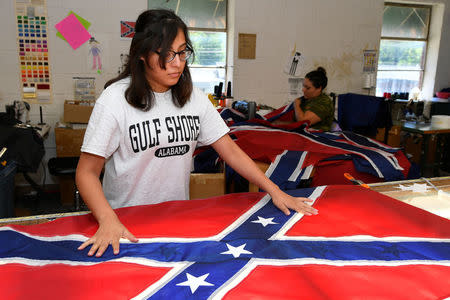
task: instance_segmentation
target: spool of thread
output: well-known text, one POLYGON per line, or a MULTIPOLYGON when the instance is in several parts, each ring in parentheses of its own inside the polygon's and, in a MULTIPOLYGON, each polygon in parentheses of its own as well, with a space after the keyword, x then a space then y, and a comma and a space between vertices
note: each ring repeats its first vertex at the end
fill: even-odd
POLYGON ((230 108, 232 107, 233 98, 225 98, 225 107, 230 108))
POLYGON ((24 87, 23 90, 24 93, 34 93, 36 92, 36 88, 32 87, 24 87))
POLYGON ((227 98, 231 98, 232 97, 231 88, 231 81, 228 81, 226 95, 227 98))
POLYGON ((249 120, 255 118, 256 110, 256 103, 254 101, 250 101, 248 104, 248 118, 249 120))
POLYGON ((220 82, 218 88, 218 90, 216 96, 219 98, 222 96, 223 84, 224 83, 220 82))

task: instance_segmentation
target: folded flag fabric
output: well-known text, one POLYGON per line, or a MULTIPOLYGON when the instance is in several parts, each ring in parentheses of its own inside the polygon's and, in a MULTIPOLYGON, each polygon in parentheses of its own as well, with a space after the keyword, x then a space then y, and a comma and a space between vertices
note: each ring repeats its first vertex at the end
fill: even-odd
POLYGON ((275 110, 268 114, 264 115, 264 118, 270 122, 277 121, 275 120, 284 121, 289 121, 287 122, 294 120, 294 101, 289 104, 281 107, 275 110))
POLYGON ((79 245, 96 231, 97 225, 91 214, 62 218, 40 225, 0 227, 0 287, 4 299, 148 299, 362 299, 444 299, 450 296, 450 221, 378 193, 358 186, 323 186, 315 188, 288 191, 295 196, 307 196, 314 200, 313 204, 319 211, 318 215, 308 217, 294 212, 286 216, 272 204, 268 195, 261 193, 243 193, 198 200, 165 202, 160 204, 117 209, 117 214, 126 227, 140 239, 138 243, 123 242, 117 256, 109 248, 101 258, 87 256, 87 251, 76 250, 79 245))
POLYGON ((310 177, 313 170, 313 165, 308 163, 308 153, 305 151, 288 151, 286 150, 275 158, 274 162, 269 167, 265 173, 266 176, 283 190, 292 190, 297 188, 302 180, 308 180, 310 177))
POLYGON ((311 130, 302 126, 289 130, 269 126, 263 121, 259 120, 249 124, 240 123, 230 127, 230 134, 243 151, 247 153, 252 159, 268 163, 274 162, 275 158, 285 150, 292 151, 307 151, 310 158, 309 160, 315 167, 320 161, 347 154, 358 171, 362 173, 368 173, 378 178, 382 178, 386 181, 401 180, 408 178, 408 176, 411 164, 399 148, 393 148, 372 139, 349 132, 344 132, 324 133, 311 130))

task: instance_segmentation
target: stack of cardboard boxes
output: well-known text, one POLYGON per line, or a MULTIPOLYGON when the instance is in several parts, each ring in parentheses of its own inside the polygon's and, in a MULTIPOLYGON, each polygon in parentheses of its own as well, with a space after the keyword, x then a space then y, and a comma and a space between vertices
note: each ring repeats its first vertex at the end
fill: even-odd
POLYGON ((82 100, 66 100, 64 104, 64 127, 55 127, 55 137, 57 157, 70 157, 79 156, 82 143, 85 131, 86 124, 88 123, 90 115, 93 109, 94 101, 82 100))

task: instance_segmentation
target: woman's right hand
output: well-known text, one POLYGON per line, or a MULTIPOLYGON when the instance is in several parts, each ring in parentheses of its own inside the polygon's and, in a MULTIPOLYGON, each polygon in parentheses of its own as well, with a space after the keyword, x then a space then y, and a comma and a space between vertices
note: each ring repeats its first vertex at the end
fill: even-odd
POLYGON ((101 257, 110 244, 112 246, 114 255, 118 255, 120 248, 120 244, 119 240, 123 237, 133 242, 138 242, 138 240, 120 221, 117 216, 113 216, 99 223, 99 227, 95 235, 90 238, 77 248, 80 250, 84 250, 87 246, 92 245, 88 253, 88 256, 92 256, 95 254, 96 257, 101 257))

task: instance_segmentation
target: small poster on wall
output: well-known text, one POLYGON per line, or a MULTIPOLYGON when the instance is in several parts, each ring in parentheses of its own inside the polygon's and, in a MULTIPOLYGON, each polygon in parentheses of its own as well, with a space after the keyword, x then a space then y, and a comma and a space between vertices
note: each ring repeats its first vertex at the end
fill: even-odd
POLYGON ((364 59, 363 72, 375 72, 377 50, 364 50, 364 59))
POLYGON ((256 34, 249 34, 239 33, 238 44, 238 58, 243 59, 255 59, 256 55, 256 34))
POLYGON ((89 50, 89 54, 92 55, 92 70, 96 71, 99 74, 101 74, 102 70, 101 52, 100 43, 95 39, 96 38, 92 36, 89 40, 89 45, 90 49, 89 50))
POLYGON ((135 33, 135 26, 136 22, 128 21, 120 21, 121 33, 121 38, 133 38, 135 33))
POLYGON ((289 55, 283 71, 287 74, 294 77, 299 77, 304 63, 304 57, 300 52, 293 50, 295 51, 292 51, 291 55, 289 55))

